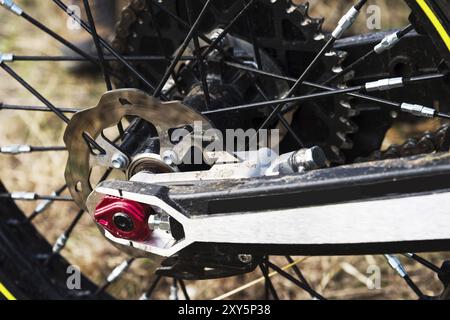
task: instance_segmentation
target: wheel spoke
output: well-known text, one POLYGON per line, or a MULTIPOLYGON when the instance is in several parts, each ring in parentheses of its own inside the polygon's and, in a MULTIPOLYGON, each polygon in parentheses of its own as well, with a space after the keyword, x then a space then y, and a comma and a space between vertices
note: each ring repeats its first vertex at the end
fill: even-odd
MULTIPOLYGON (((312 289, 311 285, 308 282, 304 276, 300 269, 297 265, 293 265, 292 269, 299 279, 301 281, 310 288, 312 289)), ((291 264, 295 262, 294 261, 291 256, 286 256, 286 259, 290 265, 291 264)))
MULTIPOLYGON (((77 56, 30 56, 16 55, 12 55, 12 61, 19 61, 42 62, 54 62, 77 61, 89 61, 83 57, 77 56)), ((174 58, 169 56, 123 56, 123 59, 130 62, 139 62, 164 61, 174 58)), ((196 60, 196 57, 190 56, 182 56, 179 61, 189 61, 196 60)), ((109 62, 113 61, 115 62, 119 60, 113 56, 104 56, 104 60, 109 62)), ((92 57, 97 61, 99 61, 99 57, 92 57)))
POLYGON ((201 22, 203 17, 207 14, 209 6, 213 0, 207 0, 206 4, 203 6, 202 10, 190 29, 185 39, 179 49, 175 57, 172 61, 171 64, 163 76, 154 93, 154 97, 159 97, 170 76, 178 63, 180 58, 184 53, 189 44, 196 32, 201 22))
MULTIPOLYGON (((40 215, 50 208, 50 206, 56 201, 52 200, 45 200, 40 203, 39 203, 31 214, 27 219, 28 222, 31 222, 40 215)), ((67 185, 64 185, 52 193, 52 196, 59 196, 67 189, 67 185)))
MULTIPOLYGON (((345 15, 338 25, 338 26, 332 34, 330 39, 326 43, 315 57, 310 63, 307 67, 302 74, 284 97, 286 98, 290 97, 296 93, 298 89, 302 86, 306 79, 314 69, 319 62, 322 57, 332 48, 334 44, 342 35, 353 23, 353 22, 359 14, 359 11, 362 7, 368 0, 360 0, 357 4, 345 15)), ((275 109, 263 123, 260 127, 259 130, 265 129, 271 123, 274 118, 281 110, 284 106, 284 104, 279 104, 275 109)))
POLYGON ((30 192, 13 192, 9 193, 0 193, 0 198, 7 199, 11 199, 17 201, 32 201, 47 200, 63 202, 73 202, 73 199, 70 197, 54 195, 41 195, 36 193, 30 192))
MULTIPOLYGON (((240 18, 242 18, 245 13, 250 9, 254 2, 254 0, 250 0, 247 4, 245 4, 243 8, 233 16, 233 19, 225 26, 220 34, 213 40, 208 39, 209 41, 209 45, 202 54, 202 57, 205 58, 214 50, 218 50, 222 49, 219 44, 229 32, 231 29, 240 18)), ((205 40, 206 36, 204 35, 199 34, 198 36, 203 40, 205 40)), ((222 53, 224 53, 223 50, 222 53)))
MULTIPOLYGON (((263 71, 241 64, 232 62, 224 62, 225 65, 241 70, 249 71, 249 72, 274 79, 282 80, 295 83, 296 79, 295 78, 279 75, 263 71)), ((354 93, 349 93, 348 95, 355 98, 359 98, 368 101, 382 104, 393 107, 398 107, 398 103, 391 101, 375 97, 354 93)), ((303 81, 305 85, 318 89, 322 89, 326 91, 335 91, 339 89, 322 85, 307 81, 303 81)), ((284 113, 283 111, 280 113, 284 113)))
MULTIPOLYGON (((396 102, 376 97, 357 93, 346 93, 346 95, 356 98, 395 108, 396 109, 403 112, 412 113, 411 110, 402 108, 403 103, 396 102)), ((248 71, 263 76, 286 81, 295 82, 296 80, 290 77, 273 74, 250 67, 230 62, 225 62, 226 65, 239 69, 248 71)), ((321 89, 332 92, 332 91, 345 90, 349 89, 338 89, 306 81, 304 81, 304 84, 312 87, 321 89)), ((446 119, 450 119, 450 114, 448 114, 434 110, 432 110, 425 110, 430 113, 427 117, 430 117, 432 113, 434 118, 435 117, 446 119)), ((279 99, 282 103, 286 104, 286 101, 296 101, 304 99, 305 96, 301 97, 297 97, 284 99, 279 99)), ((245 105, 244 108, 249 108, 262 106, 259 104, 251 104, 249 105, 245 105)), ((434 74, 432 78, 438 77, 439 79, 446 76, 442 74, 434 74)), ((420 111, 419 109, 415 115, 422 116, 427 116, 420 111)), ((421 81, 418 76, 417 78, 410 78, 414 81, 421 81)), ((264 102, 261 104, 272 105, 272 102, 264 102)), ((291 111, 288 109, 280 112, 283 113, 291 111)), ((205 114, 215 112, 213 111, 205 112, 205 114)), ((228 111, 232 110, 233 107, 227 110, 228 111)), ((312 95, 308 95, 310 99, 312 95)), ((427 79, 431 81, 431 78, 427 79)), ((341 91, 339 94, 343 94, 341 91)))
POLYGON ((257 67, 259 70, 263 70, 262 60, 261 58, 261 54, 257 37, 256 38, 255 27, 254 16, 250 13, 248 14, 247 15, 247 22, 250 34, 251 39, 252 41, 255 58, 256 63, 257 67))
MULTIPOLYGON (((303 84, 306 78, 314 68, 319 61, 329 50, 333 45, 336 39, 332 37, 324 46, 321 50, 316 56, 293 86, 291 88, 287 94, 282 99, 288 98, 295 94, 295 93, 303 84)), ((258 131, 260 131, 268 127, 276 116, 282 109, 286 103, 279 103, 269 116, 263 123, 259 128, 258 131)))
POLYGON ((89 61, 95 65, 100 66, 98 62, 92 57, 88 54, 74 45, 70 42, 56 33, 40 22, 29 15, 25 12, 21 8, 14 4, 9 8, 6 4, 4 7, 10 10, 17 15, 21 17, 33 25, 53 38, 57 41, 70 49, 81 56, 87 61, 89 61))
POLYGON ((0 154, 10 154, 14 155, 31 153, 40 152, 50 152, 63 151, 67 151, 66 147, 62 146, 51 146, 45 147, 41 146, 19 145, 10 145, 8 146, 0 147, 0 154))
MULTIPOLYGON (((240 62, 240 60, 233 57, 228 54, 219 44, 222 39, 226 36, 234 24, 244 15, 254 2, 254 0, 251 0, 238 12, 234 15, 234 18, 230 22, 216 38, 212 40, 202 33, 197 31, 197 36, 208 44, 208 46, 202 54, 203 59, 206 59, 207 55, 213 50, 217 50, 225 57, 235 62, 240 62)), ((168 10, 155 1, 150 2, 159 9, 177 22, 184 28, 188 30, 192 30, 190 24, 168 10)), ((242 57, 239 59, 246 60, 252 60, 252 57, 242 57)))
POLYGON ((112 91, 112 85, 109 73, 107 71, 107 67, 104 58, 104 53, 99 40, 99 35, 98 35, 93 15, 92 14, 89 2, 88 0, 83 0, 84 7, 90 28, 92 32, 92 37, 96 48, 97 54, 106 85, 107 91, 112 91))
MULTIPOLYGON (((265 279, 263 275, 261 277, 248 283, 241 286, 222 295, 212 300, 223 300, 228 298, 238 293, 248 289, 256 285, 261 283, 265 283, 265 279)), ((298 265, 304 262, 309 258, 305 257, 283 267, 282 270, 286 271, 293 267, 294 265, 298 265)), ((269 277, 273 277, 277 275, 278 273, 274 271, 274 272, 269 273, 269 277)))
MULTIPOLYGON (((201 85, 203 93, 205 105, 205 109, 208 110, 211 103, 211 97, 210 99, 209 89, 207 81, 207 76, 206 69, 204 63, 203 58, 200 51, 201 50, 199 40, 198 33, 194 31, 193 39, 195 54, 199 72, 200 74, 201 85)), ((191 5, 189 0, 185 0, 185 4, 187 9, 187 14, 189 23, 192 24, 194 17, 194 13, 191 5)))
MULTIPOLYGON (((27 111, 48 112, 53 112, 52 110, 47 107, 39 106, 34 106, 16 105, 12 105, 0 103, 0 110, 4 109, 5 110, 12 110, 27 111)), ((78 112, 83 109, 71 108, 69 108, 57 107, 58 110, 63 113, 74 113, 78 112)))
POLYGON ((36 90, 22 78, 17 74, 14 70, 4 63, 3 64, 0 60, 0 67, 1 67, 18 82, 25 88, 35 97, 39 100, 53 112, 63 121, 67 124, 68 122, 69 124, 69 118, 62 112, 45 98, 36 90))
POLYGON ((46 260, 45 264, 49 264, 53 259, 56 255, 60 254, 61 251, 66 247, 67 243, 71 236, 75 228, 80 221, 84 213, 84 210, 80 210, 72 221, 69 226, 58 238, 52 248, 52 252, 50 256, 46 260))
POLYGON ((398 258, 394 255, 384 255, 388 263, 392 268, 405 282, 419 298, 420 299, 422 300, 427 298, 416 284, 415 284, 406 271, 404 267, 398 258))
POLYGON ((124 261, 114 268, 111 272, 106 278, 105 282, 98 288, 95 294, 97 296, 101 295, 102 294, 114 283, 120 279, 129 269, 135 260, 135 258, 131 258, 124 261))
MULTIPOLYGON (((98 35, 94 19, 92 15, 91 9, 90 7, 89 0, 83 0, 83 2, 88 20, 89 25, 92 32, 92 36, 96 49, 98 58, 100 62, 101 69, 105 82, 107 91, 111 91, 113 88, 110 76, 108 72, 108 67, 105 61, 104 56, 104 52, 99 40, 99 35, 98 35)), ((121 120, 117 125, 120 137, 122 137, 124 133, 123 126, 121 120)))
POLYGON ((442 273, 441 272, 441 269, 432 263, 425 259, 421 257, 416 254, 412 253, 407 253, 403 255, 414 260, 419 263, 438 274, 442 273))
MULTIPOLYGON (((138 71, 129 63, 115 50, 100 36, 98 38, 101 45, 111 54, 123 65, 131 72, 148 87, 153 90, 155 90, 154 84, 152 84, 138 71)), ((54 3, 62 10, 72 18, 78 23, 80 24, 82 28, 86 30, 88 33, 92 35, 92 31, 88 25, 74 12, 67 7, 62 1, 58 0, 53 0, 54 3)), ((167 100, 167 98, 163 95, 161 95, 161 98, 167 100)))
MULTIPOLYGON (((22 78, 11 68, 0 60, 0 67, 2 68, 9 74, 35 97, 43 103, 49 109, 53 112, 63 121, 68 124, 70 120, 63 112, 56 107, 49 101, 45 98, 36 90, 28 83, 22 78)), ((94 140, 85 134, 82 137, 86 140, 99 151, 103 154, 105 152, 94 140)))
POLYGON ((140 300, 150 300, 154 292, 162 278, 162 276, 158 275, 157 275, 155 279, 153 281, 151 285, 147 291, 140 297, 140 300))
POLYGON ((170 293, 168 301, 169 300, 174 301, 178 301, 179 299, 178 290, 179 292, 178 282, 179 281, 175 278, 172 279, 172 284, 170 287, 170 293))
POLYGON ((187 289, 185 283, 182 279, 178 279, 179 284, 185 298, 185 300, 189 301, 191 300, 189 295, 187 291, 187 289))
POLYGON ((300 288, 307 292, 312 296, 317 299, 322 300, 326 300, 324 297, 299 280, 295 278, 288 273, 269 261, 267 261, 267 265, 278 273, 283 277, 290 281, 296 285, 300 288))
MULTIPOLYGON (((77 214, 74 219, 69 226, 60 236, 55 243, 52 250, 52 254, 49 257, 46 262, 46 264, 50 263, 53 259, 53 257, 60 253, 65 247, 73 231, 76 226, 80 221, 82 217, 85 212, 84 210, 80 210, 77 214)), ((102 182, 107 179, 113 170, 111 169, 107 169, 99 181, 99 183, 102 182)))
POLYGON ((265 283, 266 287, 272 296, 274 300, 279 300, 278 294, 277 293, 270 278, 268 273, 268 269, 265 263, 261 263, 259 267, 265 279, 265 283))
MULTIPOLYGON (((209 45, 209 46, 203 54, 204 58, 209 54, 210 50, 216 49, 221 52, 224 56, 228 56, 224 50, 218 45, 221 40, 228 33, 226 29, 230 29, 232 25, 232 22, 225 27, 223 32, 218 36, 215 41, 211 40, 207 36, 200 32, 198 34, 199 37, 209 45)), ((191 26, 177 15, 166 9, 161 4, 154 0, 150 3, 155 6, 160 10, 165 13, 174 20, 187 30, 191 30, 191 26)), ((245 13, 252 3, 251 2, 246 6, 244 7, 244 11, 238 12, 235 17, 232 21, 233 23, 245 13)))
MULTIPOLYGON (((271 100, 260 102, 231 107, 202 112, 203 116, 204 115, 234 111, 239 111, 253 109, 263 108, 271 106, 278 106, 282 104, 286 104, 291 103, 317 99, 327 97, 349 93, 357 92, 363 89, 363 85, 354 87, 332 90, 334 91, 321 92, 304 96, 284 98, 275 100, 271 100)), ((279 112, 275 113, 276 109, 277 108, 273 108, 273 113, 275 117, 279 112)))
POLYGON ((87 60, 98 66, 99 66, 98 62, 88 54, 71 43, 41 23, 24 12, 23 11, 22 17, 29 22, 44 32, 49 35, 62 44, 75 52, 87 60))
MULTIPOLYGON (((304 148, 304 145, 300 138, 285 118, 284 116, 279 113, 277 115, 281 123, 286 129, 289 133, 294 139, 296 141, 300 148, 304 148)), ((256 84, 256 87, 258 91, 266 101, 269 101, 269 99, 260 86, 261 85, 256 84)), ((274 107, 272 107, 272 110, 274 110, 274 107)))
MULTIPOLYGON (((238 12, 236 14, 232 20, 214 40, 209 39, 208 37, 200 32, 196 31, 196 36, 206 42, 208 46, 201 55, 202 59, 206 59, 209 53, 213 50, 217 50, 225 57, 234 61, 241 62, 238 60, 253 60, 253 57, 240 57, 240 59, 236 59, 229 55, 219 44, 222 39, 226 36, 231 28, 243 15, 251 6, 255 0, 252 0, 248 3, 238 12)), ((159 4, 153 1, 150 2, 168 15, 184 27, 185 29, 190 30, 192 26, 171 12, 167 10, 159 4)), ((193 67, 199 62, 198 54, 193 60, 195 60, 191 67, 193 67)), ((174 88, 170 88, 168 91, 169 92, 174 88)), ((206 87, 203 83, 202 81, 202 86, 206 87)))
POLYGON ((414 29, 413 25, 408 25, 408 26, 383 39, 381 43, 346 67, 340 72, 330 78, 322 83, 322 85, 327 85, 335 80, 344 76, 355 69, 370 58, 373 54, 380 54, 393 47, 397 44, 399 40, 403 38, 403 37, 414 29), (392 39, 394 40, 383 41, 386 39, 392 39))
MULTIPOLYGON (((301 101, 320 99, 326 97, 351 93, 360 92, 385 91, 426 81, 430 81, 444 78, 446 76, 440 72, 436 74, 432 74, 414 77, 394 78, 383 79, 376 81, 368 82, 362 85, 341 89, 335 89, 331 91, 327 91, 309 94, 303 96, 286 98, 243 105, 203 112, 204 115, 209 114, 244 110, 261 108, 269 106, 278 105, 281 103, 286 104, 296 102, 303 102, 301 101)), ((397 108, 401 108, 401 103, 393 103, 397 108)))
MULTIPOLYGON (((149 6, 149 10, 152 22, 156 32, 159 46, 160 46, 162 54, 164 55, 166 63, 167 63, 167 67, 170 66, 171 60, 170 54, 168 54, 164 44, 162 33, 160 26, 155 13, 154 10, 153 6, 149 6)), ((177 76, 174 71, 173 71, 171 75, 175 84, 176 88, 180 88, 178 84, 177 76)), ((197 59, 194 56, 193 59, 197 59)), ((181 62, 182 58, 180 58, 181 62)))
MULTIPOLYGON (((151 4, 155 6, 160 10, 167 14, 168 16, 172 18, 177 22, 184 28, 187 30, 191 30, 193 28, 187 22, 182 19, 177 15, 171 12, 162 6, 161 4, 154 0, 150 0, 151 4)), ((206 43, 211 44, 212 42, 213 41, 203 34, 199 33, 200 38, 206 42, 206 43)))

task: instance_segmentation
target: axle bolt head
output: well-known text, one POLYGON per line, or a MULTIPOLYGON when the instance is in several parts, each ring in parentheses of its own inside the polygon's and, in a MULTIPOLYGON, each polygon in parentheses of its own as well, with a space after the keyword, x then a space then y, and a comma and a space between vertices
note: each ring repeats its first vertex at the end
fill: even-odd
POLYGON ((94 215, 94 219, 98 224, 117 238, 135 241, 145 241, 150 239, 152 234, 148 224, 149 217, 155 213, 151 206, 130 200, 111 196, 105 196, 102 201, 98 204, 94 215))
POLYGON ((133 221, 130 217, 130 216, 124 213, 120 212, 116 213, 113 217, 113 222, 116 227, 122 231, 126 232, 130 232, 134 230, 134 225, 133 221))

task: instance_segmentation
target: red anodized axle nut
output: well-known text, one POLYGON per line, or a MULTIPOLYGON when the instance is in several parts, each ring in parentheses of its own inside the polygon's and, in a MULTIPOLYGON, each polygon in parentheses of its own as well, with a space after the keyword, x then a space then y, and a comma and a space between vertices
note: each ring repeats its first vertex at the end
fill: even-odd
POLYGON ((94 216, 95 221, 107 230, 114 236, 118 238, 135 241, 144 241, 149 239, 152 232, 148 225, 148 218, 153 212, 152 208, 148 205, 126 199, 110 196, 105 196, 97 206, 94 216))

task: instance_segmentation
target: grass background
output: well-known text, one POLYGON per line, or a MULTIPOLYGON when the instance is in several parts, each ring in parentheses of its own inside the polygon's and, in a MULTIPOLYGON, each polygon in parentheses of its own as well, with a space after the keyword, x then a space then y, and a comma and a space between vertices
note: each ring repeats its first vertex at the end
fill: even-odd
MULTIPOLYGON (((416 297, 386 264, 384 258, 377 256, 357 257, 314 257, 302 262, 301 267, 314 288, 329 298, 351 299, 371 298, 407 299, 416 297), (381 290, 367 290, 368 268, 374 265, 381 269, 381 290)), ((13 64, 14 69, 40 92, 57 106, 75 106, 83 107, 95 105, 106 88, 100 76, 71 75, 64 63, 42 63, 18 62, 13 64)), ((0 156, 1 179, 10 191, 34 191, 47 195, 65 183, 63 173, 67 157, 64 153, 14 156, 0 156)), ((101 281, 113 267, 124 259, 124 255, 113 247, 99 235, 90 218, 86 215, 76 229, 63 254, 95 281, 101 281)), ((64 124, 51 114, 0 110, 0 145, 25 144, 42 146, 63 145, 64 124)), ((0 52, 9 52, 19 55, 58 55, 60 48, 55 41, 29 24, 2 9, 0 13, 0 19, 3 23, 0 29, 0 52)), ((27 12, 53 29, 73 40, 84 36, 80 33, 67 30, 67 20, 50 1, 19 1, 27 12)), ((188 290, 194 299, 214 298, 260 277, 259 272, 238 277, 215 281, 187 282, 188 290)), ((77 213, 77 208, 72 205, 58 204, 36 220, 39 230, 53 243, 77 213)), ((136 298, 148 287, 151 277, 146 267, 148 262, 139 260, 121 281, 112 286, 110 292, 122 298, 136 298)), ((0 70, 0 102, 11 104, 41 104, 6 74, 0 70)), ((381 1, 370 1, 380 6, 383 14, 382 26, 386 29, 405 25, 408 12, 402 1, 381 1)), ((327 15, 326 28, 333 26, 352 1, 313 0, 311 4, 311 16, 327 15)), ((426 294, 438 293, 441 288, 434 275, 416 264, 412 264, 405 260, 407 268, 413 278, 426 294)), ((273 280, 283 299, 307 299, 307 295, 279 276, 274 276, 273 280)), ((262 282, 230 297, 247 299, 262 298, 264 291, 262 282)), ((169 282, 163 282, 156 298, 168 298, 169 282)), ((368 32, 364 19, 359 19, 352 32, 368 32)), ((21 208, 28 214, 35 208, 33 203, 20 203, 21 208)), ((404 139, 404 135, 396 133, 391 142, 404 139)), ((429 257, 437 262, 442 255, 436 254, 429 257)), ((287 264, 283 258, 274 258, 281 265, 287 264)))

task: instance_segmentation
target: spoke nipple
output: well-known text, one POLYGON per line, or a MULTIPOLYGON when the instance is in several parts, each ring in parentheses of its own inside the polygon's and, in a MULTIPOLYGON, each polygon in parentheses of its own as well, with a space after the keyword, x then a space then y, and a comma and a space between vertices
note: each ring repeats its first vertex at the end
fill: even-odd
POLYGON ((359 14, 360 13, 358 9, 354 7, 353 7, 339 20, 338 25, 334 31, 333 30, 332 37, 335 39, 340 39, 345 32, 346 31, 351 27, 356 20, 359 14))
POLYGON ((64 232, 57 240, 54 245, 52 249, 53 254, 57 254, 61 252, 64 247, 66 246, 68 239, 67 235, 64 232))
POLYGON ((170 293, 169 300, 173 301, 177 301, 179 300, 178 291, 178 287, 175 283, 174 285, 172 285, 170 289, 170 293))
POLYGON ((0 147, 0 153, 7 154, 12 154, 14 155, 26 153, 30 153, 32 150, 31 146, 25 145, 9 145, 11 146, 0 147))
MULTIPOLYGON (((18 5, 17 6, 13 0, 0 0, 0 5, 4 7, 12 12, 17 15, 20 16, 22 15, 23 11, 18 5)), ((0 61, 1 63, 1 59, 0 61)))
POLYGON ((129 268, 130 264, 131 264, 129 260, 125 260, 119 265, 115 268, 107 278, 107 283, 112 283, 116 280, 129 268))
POLYGON ((375 53, 380 54, 394 47, 400 40, 400 38, 398 36, 397 32, 396 32, 389 35, 382 39, 382 41, 374 47, 374 49, 375 53))
POLYGON ((385 257, 391 267, 403 278, 407 277, 407 273, 404 267, 400 261, 397 256, 388 254, 386 254, 385 257))
POLYGON ((418 116, 429 118, 433 118, 436 114, 436 110, 432 108, 427 107, 420 105, 415 104, 403 103, 401 106, 401 110, 408 113, 418 116))
POLYGON ((10 62, 14 61, 14 55, 10 53, 1 53, 0 51, 0 64, 2 64, 4 62, 10 62))
POLYGON ((396 78, 389 78, 371 82, 367 82, 365 85, 365 89, 367 92, 378 91, 382 91, 403 87, 404 85, 404 80, 401 76, 396 78))
POLYGON ((144 293, 139 299, 141 301, 145 301, 149 300, 149 298, 147 294, 148 293, 144 293))

